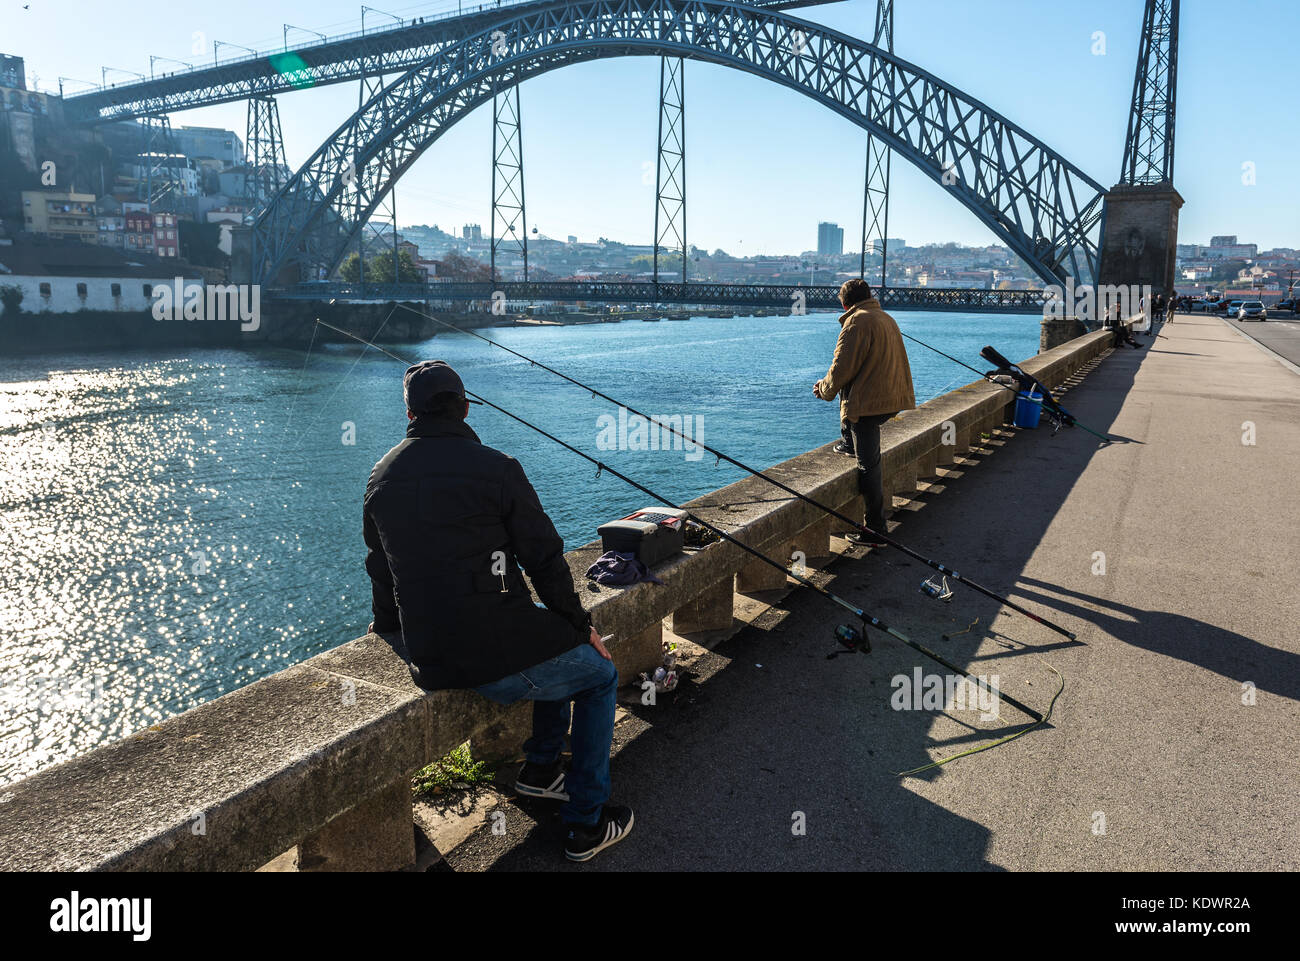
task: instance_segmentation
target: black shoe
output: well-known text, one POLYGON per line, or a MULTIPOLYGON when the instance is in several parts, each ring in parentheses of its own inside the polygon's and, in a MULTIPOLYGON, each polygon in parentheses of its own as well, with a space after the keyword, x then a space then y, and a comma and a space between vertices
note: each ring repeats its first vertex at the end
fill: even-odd
POLYGON ((836 453, 843 454, 849 456, 855 456, 854 450, 850 448, 842 441, 836 443, 832 449, 836 453))
POLYGON ((877 548, 882 548, 889 545, 885 542, 880 540, 874 535, 868 535, 860 531, 855 531, 848 533, 846 539, 851 543, 858 546, 877 548))
POLYGON ((581 862, 589 860, 601 851, 615 844, 629 834, 633 826, 634 818, 632 808, 623 805, 606 804, 596 825, 590 827, 581 825, 570 825, 565 842, 565 855, 569 860, 581 862))
POLYGON ((565 787, 565 776, 561 762, 558 760, 549 765, 538 765, 527 762, 523 765, 517 777, 515 789, 518 794, 529 797, 565 801, 570 800, 565 787))

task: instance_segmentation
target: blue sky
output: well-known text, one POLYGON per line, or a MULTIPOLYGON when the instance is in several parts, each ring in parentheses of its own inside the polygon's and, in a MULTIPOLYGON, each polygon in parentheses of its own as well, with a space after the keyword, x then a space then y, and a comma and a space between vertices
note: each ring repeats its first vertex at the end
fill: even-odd
MULTIPOLYGON (((1262 246, 1300 246, 1300 107, 1296 101, 1295 45, 1300 34, 1300 4, 1294 0, 1182 0, 1175 183, 1185 199, 1179 240, 1206 243, 1212 234, 1233 234, 1262 246), (1243 184, 1243 163, 1254 163, 1255 184, 1243 184)), ((1143 6, 1142 0, 895 0, 895 51, 1012 119, 1106 186, 1118 179, 1143 6), (1105 34, 1105 55, 1093 54, 1097 30, 1105 34)), ((865 133, 802 96, 735 70, 687 62, 688 240, 739 255, 796 252, 815 247, 818 220, 843 224, 849 249, 860 235, 865 133)), ((530 81, 521 88, 529 222, 546 235, 647 243, 652 234, 653 179, 642 176, 655 157, 658 59, 637 57, 565 68, 530 81)), ((0 52, 22 55, 43 89, 56 89, 58 75, 98 82, 102 65, 148 73, 150 54, 195 61, 194 36, 266 49, 279 44, 284 21, 332 34, 359 28, 360 4, 335 0, 256 2, 0 0, 0 52)), ((483 108, 459 123, 426 153, 397 187, 398 221, 454 228, 471 221, 487 225, 490 199, 490 114, 483 108)), ((894 162, 889 234, 915 244, 946 241, 986 244, 994 238, 938 186, 902 162, 894 162)), ((357 107, 357 86, 346 84, 283 95, 279 104, 289 160, 296 167, 357 107)), ((795 13, 860 37, 871 33, 876 0, 849 0, 795 13)), ((173 114, 172 123, 245 128, 245 107, 235 104, 173 114)), ((448 1, 391 0, 386 8, 407 17, 448 9, 448 1)), ((385 22, 372 12, 367 25, 385 22)))

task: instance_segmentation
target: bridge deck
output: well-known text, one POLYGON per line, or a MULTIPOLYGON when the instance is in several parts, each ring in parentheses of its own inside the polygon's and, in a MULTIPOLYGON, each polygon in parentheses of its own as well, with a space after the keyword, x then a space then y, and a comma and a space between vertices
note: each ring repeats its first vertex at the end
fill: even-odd
MULTIPOLYGON (((425 284, 356 284, 327 282, 309 283, 267 290, 267 297, 280 300, 353 301, 490 302, 499 291, 511 303, 568 302, 717 305, 739 308, 781 308, 797 311, 816 309, 840 309, 837 285, 735 284, 700 282, 682 283, 618 282, 495 282, 448 281, 425 284)), ((1044 290, 993 290, 977 288, 943 288, 915 287, 886 289, 881 297, 885 308, 971 312, 1042 313, 1045 300, 1044 290)))
MULTIPOLYGON (((1149 349, 1111 354, 1065 402, 1089 425, 1127 440, 1102 448, 1084 432, 1022 432, 949 477, 945 495, 910 503, 896 535, 924 551, 973 565, 963 572, 1031 607, 1050 604, 1083 643, 1074 645, 1015 614, 996 617, 992 604, 960 586, 950 607, 925 599, 915 588, 926 572, 894 552, 835 562, 831 588, 874 608, 905 632, 977 673, 998 674, 1007 693, 1044 708, 1057 688, 1049 663, 1067 677, 1050 728, 913 779, 891 774, 984 742, 998 726, 969 711, 893 711, 891 677, 934 666, 886 638, 869 658, 826 658, 840 614, 820 597, 797 591, 782 605, 787 613, 746 629, 694 663, 700 678, 621 723, 613 774, 615 795, 637 809, 633 837, 583 869, 1184 869, 1295 870, 1300 868, 1300 746, 1296 733, 1300 710, 1300 599, 1289 576, 1300 515, 1291 493, 1300 447, 1300 378, 1215 318, 1180 316, 1149 349), (945 643, 939 633, 961 629, 978 616, 976 630, 945 643), (790 832, 795 810, 806 813, 807 836, 790 832), (1241 703, 1245 681, 1258 685, 1256 705, 1241 703), (1106 575, 1092 574, 1095 551, 1106 552, 1106 575), (1242 444, 1244 421, 1256 425, 1256 445, 1242 444)), ((446 858, 455 870, 557 869, 565 866, 528 808, 503 800, 508 838, 480 829, 446 858)), ((1020 720, 1007 708, 1003 725, 1020 720)))
MULTIPOLYGON (((167 71, 150 78, 97 86, 94 90, 68 94, 64 99, 68 118, 87 124, 136 118, 153 113, 175 111, 240 100, 259 93, 284 92, 358 80, 364 75, 389 74, 409 69, 429 54, 433 47, 484 28, 516 8, 548 0, 505 0, 464 5, 463 11, 450 11, 397 23, 384 18, 365 29, 321 38, 311 43, 253 53, 239 46, 240 55, 193 66, 184 70, 167 71)), ((784 10, 835 3, 842 0, 751 0, 750 6, 772 10, 784 10)))

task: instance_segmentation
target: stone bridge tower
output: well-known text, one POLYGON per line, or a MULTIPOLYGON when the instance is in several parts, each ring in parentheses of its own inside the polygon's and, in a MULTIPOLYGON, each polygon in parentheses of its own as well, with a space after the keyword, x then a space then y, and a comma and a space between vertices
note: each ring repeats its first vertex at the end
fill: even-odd
POLYGON ((1098 282, 1102 284, 1150 285, 1154 293, 1174 291, 1178 217, 1183 200, 1173 186, 1176 76, 1179 0, 1147 0, 1120 182, 1105 196, 1098 282))

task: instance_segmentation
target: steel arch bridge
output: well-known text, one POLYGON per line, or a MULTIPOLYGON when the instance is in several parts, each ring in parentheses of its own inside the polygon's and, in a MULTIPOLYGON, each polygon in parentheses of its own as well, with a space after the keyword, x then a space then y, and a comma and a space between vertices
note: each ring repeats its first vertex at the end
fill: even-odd
POLYGON ((641 56, 683 57, 742 70, 794 89, 871 132, 948 191, 1049 283, 1095 283, 1105 192, 1102 186, 1016 124, 926 71, 870 43, 785 14, 726 0, 558 0, 501 12, 503 17, 474 33, 441 46, 370 99, 332 135, 280 190, 252 226, 253 279, 274 285, 291 263, 334 270, 373 210, 420 155, 459 120, 500 91, 560 67, 612 57, 641 56))

